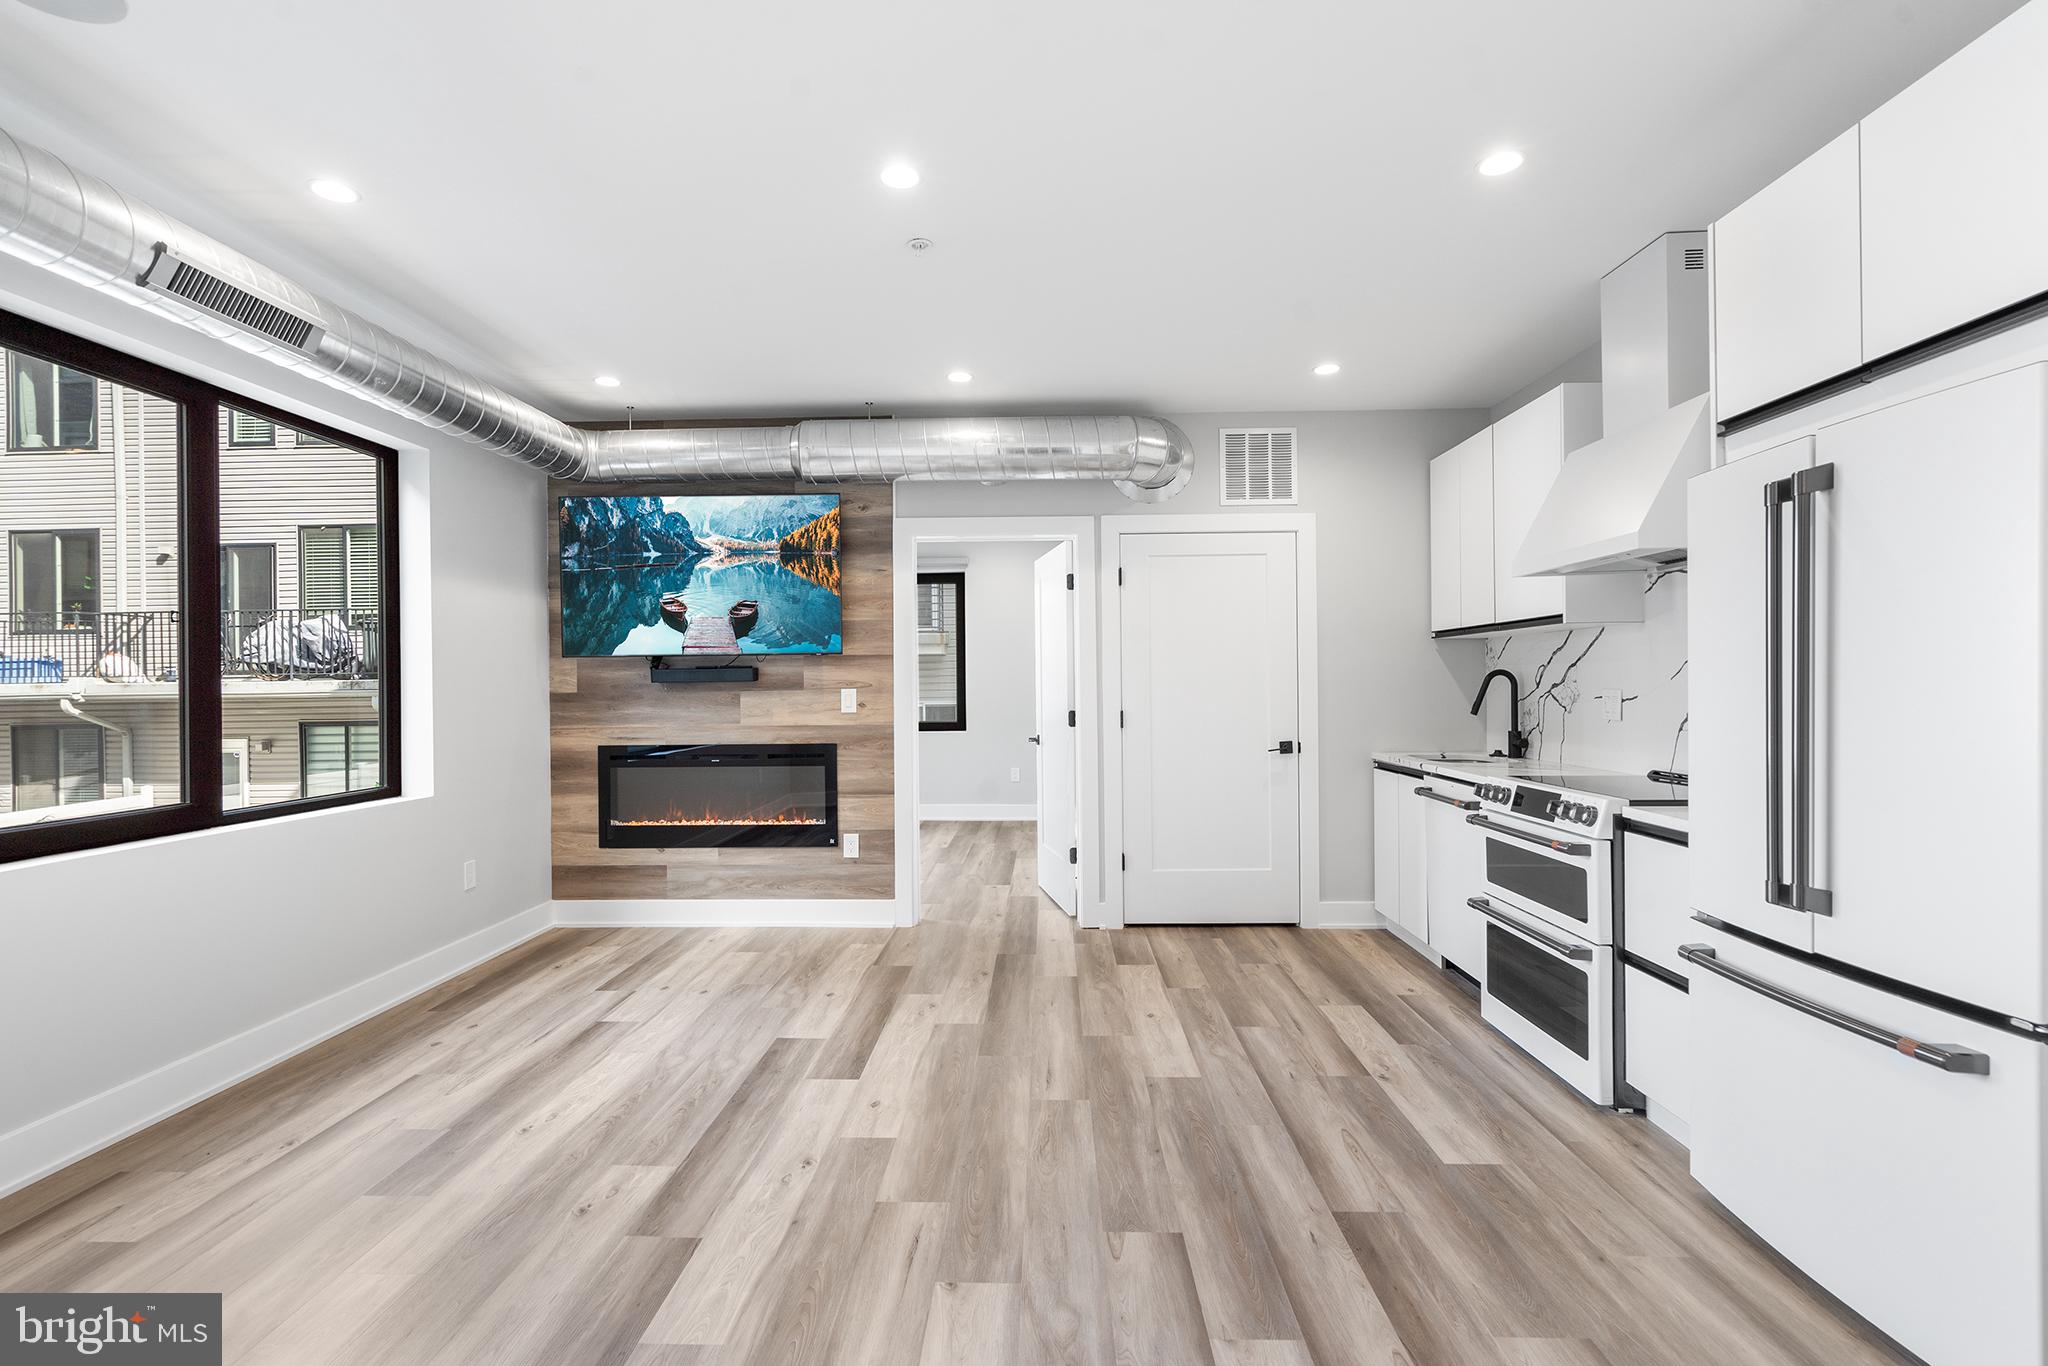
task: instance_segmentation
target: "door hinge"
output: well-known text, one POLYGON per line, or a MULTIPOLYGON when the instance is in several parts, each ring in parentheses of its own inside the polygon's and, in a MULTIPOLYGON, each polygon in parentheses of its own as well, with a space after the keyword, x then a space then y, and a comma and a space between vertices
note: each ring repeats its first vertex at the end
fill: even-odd
POLYGON ((1119 718, 1119 728, 1125 728, 1126 724, 1125 716, 1125 712, 1120 709, 1118 714, 1119 718))
POLYGON ((1076 585, 1076 579, 1074 574, 1070 572, 1066 576, 1066 588, 1071 591, 1075 589, 1076 585))
POLYGON ((1117 572, 1117 582, 1119 587, 1123 586, 1124 582, 1124 571, 1120 566, 1117 572))
POLYGON ((1070 708, 1067 713, 1067 725, 1071 728, 1076 726, 1076 711, 1070 708))
POLYGON ((1124 871, 1128 870, 1128 855, 1123 853, 1120 857, 1120 869, 1124 871))
POLYGON ((1078 852, 1077 847, 1070 846, 1069 851, 1069 864, 1078 864, 1078 852))

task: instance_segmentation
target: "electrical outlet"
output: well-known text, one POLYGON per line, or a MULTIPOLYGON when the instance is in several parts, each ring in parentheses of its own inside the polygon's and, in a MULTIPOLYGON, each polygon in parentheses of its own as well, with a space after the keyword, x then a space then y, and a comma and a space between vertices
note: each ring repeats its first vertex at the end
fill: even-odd
POLYGON ((1010 781, 1014 783, 1021 781, 1021 769, 1018 767, 1012 767, 1009 772, 1010 781))
POLYGON ((477 885, 477 863, 474 859, 465 861, 462 866, 463 886, 465 891, 475 889, 477 885))
POLYGON ((1601 705, 1603 718, 1607 721, 1614 722, 1623 720, 1624 694, 1619 690, 1602 690, 1594 694, 1594 700, 1601 705))
POLYGON ((859 848, 860 836, 858 832, 849 832, 841 834, 842 856, 847 859, 857 859, 859 855, 859 848))
POLYGON ((857 688, 841 688, 840 693, 840 709, 843 714, 854 714, 857 710, 857 688))

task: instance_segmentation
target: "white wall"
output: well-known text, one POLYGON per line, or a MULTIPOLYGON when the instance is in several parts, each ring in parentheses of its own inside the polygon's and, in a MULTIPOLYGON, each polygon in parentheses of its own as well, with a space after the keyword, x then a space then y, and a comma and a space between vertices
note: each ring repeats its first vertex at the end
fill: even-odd
POLYGON ((1321 895, 1324 903, 1369 901, 1372 883, 1370 754, 1375 750, 1473 746, 1481 738, 1481 723, 1467 714, 1470 693, 1483 669, 1482 650, 1468 642, 1438 645, 1429 639, 1427 461, 1486 424, 1484 410, 1175 414, 1197 450, 1195 477, 1177 497, 1159 505, 1132 502, 1107 485, 1056 483, 983 485, 906 482, 897 485, 897 514, 904 517, 1072 515, 1216 515, 1221 511, 1217 429, 1228 426, 1292 426, 1298 429, 1300 504, 1291 510, 1317 515, 1321 724, 1321 895))
POLYGON ((545 924, 549 885, 543 478, 158 318, 15 261, 0 257, 0 305, 401 449, 401 566, 405 798, 0 868, 0 1192, 188 1101, 545 924), (462 891, 463 860, 478 861, 479 887, 462 891))
POLYGON ((1034 562, 1053 548, 1043 542, 964 542, 934 546, 920 553, 920 568, 959 569, 966 577, 967 730, 918 732, 920 810, 947 808, 954 819, 967 818, 958 808, 978 808, 989 817, 1019 818, 997 809, 1036 806, 1035 750, 1026 737, 1036 731, 1034 620, 1034 562))

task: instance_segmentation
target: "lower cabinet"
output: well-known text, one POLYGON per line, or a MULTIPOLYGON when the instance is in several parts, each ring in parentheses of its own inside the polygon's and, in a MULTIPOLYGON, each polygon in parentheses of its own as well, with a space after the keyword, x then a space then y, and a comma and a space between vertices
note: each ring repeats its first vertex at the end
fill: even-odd
POLYGON ((1625 966, 1623 984, 1624 1080, 1651 1100, 1658 1124, 1682 1142, 1689 1142, 1693 1099, 1692 1024, 1686 990, 1631 966, 1625 966))
POLYGON ((1415 788, 1425 785, 1426 779, 1377 768, 1373 769, 1375 897, 1376 909, 1384 921, 1399 928, 1419 945, 1428 943, 1427 865, 1426 800, 1415 795, 1415 788))
MULTIPOLYGON (((1466 822, 1466 809, 1422 797, 1426 842, 1426 903, 1430 946, 1446 961, 1474 979, 1483 981, 1485 954, 1483 918, 1467 899, 1483 892, 1484 839, 1480 831, 1466 822)), ((1425 785, 1441 796, 1469 801, 1469 788, 1436 780, 1425 785)))
POLYGON ((1405 780, 1399 806, 1400 882, 1397 923, 1418 943, 1427 943, 1429 939, 1427 843, 1427 808, 1433 804, 1416 795, 1416 789, 1423 784, 1417 780, 1405 780))
POLYGON ((1391 922, 1398 918, 1400 895, 1400 797, 1403 775, 1375 767, 1373 774, 1374 895, 1376 911, 1382 919, 1391 922))

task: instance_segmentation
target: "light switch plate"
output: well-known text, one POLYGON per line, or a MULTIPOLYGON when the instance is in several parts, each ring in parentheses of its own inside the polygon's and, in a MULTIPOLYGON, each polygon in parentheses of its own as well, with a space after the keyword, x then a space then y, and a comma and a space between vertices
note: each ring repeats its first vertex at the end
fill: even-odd
POLYGON ((1021 768, 1012 766, 1009 773, 1010 781, 1014 783, 1021 781, 1021 768))
POLYGON ((851 714, 857 712, 857 688, 841 688, 840 693, 840 709, 842 713, 851 714))
POLYGON ((477 885, 477 862, 472 859, 464 862, 462 869, 464 890, 473 890, 477 885))
POLYGON ((847 859, 857 859, 859 855, 859 848, 860 836, 858 832, 848 832, 841 835, 842 849, 842 856, 847 859))
POLYGON ((1624 695, 1620 690, 1602 690, 1594 694, 1594 700, 1600 704, 1604 719, 1611 722, 1623 720, 1624 695))

